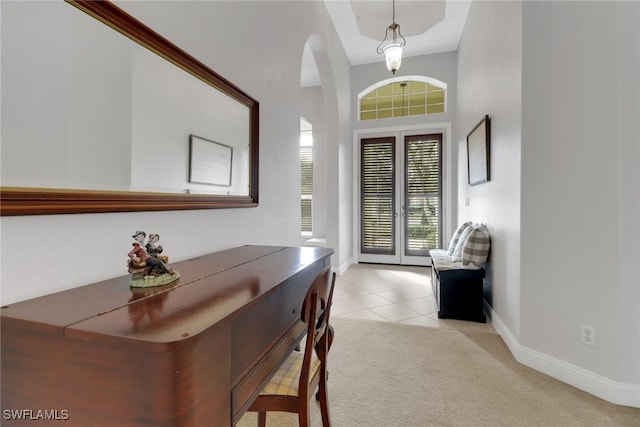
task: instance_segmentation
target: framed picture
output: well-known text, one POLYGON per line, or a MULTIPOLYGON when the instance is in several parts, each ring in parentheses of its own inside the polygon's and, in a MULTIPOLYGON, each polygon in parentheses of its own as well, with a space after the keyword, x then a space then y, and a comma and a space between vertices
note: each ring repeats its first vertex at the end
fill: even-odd
POLYGON ((471 131, 467 136, 468 172, 468 181, 469 185, 476 185, 490 180, 490 117, 487 114, 471 131))
POLYGON ((190 152, 189 175, 189 183, 195 183, 222 186, 231 187, 233 147, 213 141, 194 135, 190 135, 190 152))

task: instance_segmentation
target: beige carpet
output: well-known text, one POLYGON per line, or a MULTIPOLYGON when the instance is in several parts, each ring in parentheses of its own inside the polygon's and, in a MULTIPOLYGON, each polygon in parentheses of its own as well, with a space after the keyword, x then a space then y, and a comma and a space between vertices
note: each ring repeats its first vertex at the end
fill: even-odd
MULTIPOLYGON (((335 317, 331 320, 337 334, 329 359, 329 387, 331 419, 334 427, 501 426, 598 426, 640 426, 640 409, 616 406, 517 363, 499 336, 492 334, 432 328, 364 320, 354 320, 335 317)), ((297 426, 297 418, 289 414, 269 413, 268 426, 275 427, 297 426)), ((255 414, 247 413, 238 425, 242 427, 256 425, 255 414)), ((314 403, 312 426, 321 426, 319 411, 314 403)))

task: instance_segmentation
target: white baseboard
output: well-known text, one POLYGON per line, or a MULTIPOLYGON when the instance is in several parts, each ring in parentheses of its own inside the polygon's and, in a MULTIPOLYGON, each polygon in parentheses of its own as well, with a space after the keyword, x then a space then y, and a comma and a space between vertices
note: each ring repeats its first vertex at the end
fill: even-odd
POLYGON ((591 394, 615 404, 640 408, 640 385, 617 382, 603 376, 529 348, 520 344, 518 340, 499 317, 485 301, 485 310, 489 315, 493 327, 503 339, 505 343, 517 361, 527 366, 591 394))
POLYGON ((339 266, 336 272, 339 275, 345 274, 343 273, 347 271, 347 270, 353 263, 353 258, 348 258, 344 263, 339 266))

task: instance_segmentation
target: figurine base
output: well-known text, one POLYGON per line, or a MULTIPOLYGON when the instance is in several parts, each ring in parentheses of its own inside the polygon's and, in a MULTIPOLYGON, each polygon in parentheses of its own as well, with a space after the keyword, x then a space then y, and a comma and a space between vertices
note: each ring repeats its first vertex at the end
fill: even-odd
POLYGON ((150 276, 139 278, 132 278, 129 283, 130 287, 141 288, 151 287, 158 286, 166 285, 174 282, 180 278, 180 274, 177 270, 172 274, 165 274, 158 276, 150 276))

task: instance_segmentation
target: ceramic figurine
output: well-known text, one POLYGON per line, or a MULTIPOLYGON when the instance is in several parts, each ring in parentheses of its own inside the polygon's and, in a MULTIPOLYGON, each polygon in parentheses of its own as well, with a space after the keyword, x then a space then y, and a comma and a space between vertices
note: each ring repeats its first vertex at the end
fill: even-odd
POLYGON ((130 282, 130 287, 147 287, 163 285, 171 283, 177 280, 181 276, 178 272, 167 266, 168 258, 166 255, 159 255, 163 250, 162 246, 157 244, 160 236, 157 234, 150 234, 147 244, 145 246, 144 241, 147 235, 144 231, 136 231, 131 237, 136 241, 132 244, 133 248, 128 254, 128 270, 132 275, 130 282))

